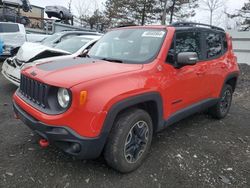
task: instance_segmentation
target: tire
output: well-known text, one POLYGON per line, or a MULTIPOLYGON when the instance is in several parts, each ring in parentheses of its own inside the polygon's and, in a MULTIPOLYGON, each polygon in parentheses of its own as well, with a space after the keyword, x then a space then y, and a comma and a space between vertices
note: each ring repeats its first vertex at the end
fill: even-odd
POLYGON ((104 153, 104 157, 108 165, 118 171, 122 173, 127 173, 135 170, 141 165, 147 154, 150 148, 153 134, 153 126, 151 118, 147 112, 143 110, 139 109, 132 109, 125 112, 120 115, 115 122, 112 129, 105 147, 104 153))
POLYGON ((213 118, 220 119, 225 118, 228 113, 229 112, 232 100, 233 90, 231 85, 226 84, 223 88, 218 102, 213 106, 210 108, 209 109, 209 113, 213 118))
POLYGON ((61 11, 59 15, 60 19, 63 19, 64 17, 63 11, 62 13, 61 11))

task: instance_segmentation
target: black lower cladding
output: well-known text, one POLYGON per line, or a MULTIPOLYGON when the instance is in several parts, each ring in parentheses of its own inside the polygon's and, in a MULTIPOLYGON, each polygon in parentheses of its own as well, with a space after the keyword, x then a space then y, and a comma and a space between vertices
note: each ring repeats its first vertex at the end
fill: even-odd
POLYGON ((103 134, 97 138, 86 138, 79 135, 75 132, 67 127, 61 126, 53 126, 47 125, 37 120, 28 114, 22 109, 14 102, 13 103, 14 110, 16 114, 28 127, 34 131, 43 138, 48 140, 50 144, 56 145, 58 147, 63 150, 63 151, 80 159, 93 159, 99 157, 103 149, 107 136, 107 135, 103 134))

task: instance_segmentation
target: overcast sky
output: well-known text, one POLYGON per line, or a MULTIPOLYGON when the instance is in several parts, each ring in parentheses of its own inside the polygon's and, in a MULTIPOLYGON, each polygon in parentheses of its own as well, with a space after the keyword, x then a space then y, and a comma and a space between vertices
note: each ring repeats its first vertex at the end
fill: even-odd
MULTIPOLYGON (((103 5, 102 5, 105 0, 72 0, 72 9, 74 14, 77 15, 77 6, 78 8, 81 4, 86 6, 84 7, 88 7, 89 13, 92 13, 95 8, 100 8, 98 9, 103 10, 103 5)), ((70 0, 30 0, 31 4, 39 6, 44 7, 48 5, 60 5, 68 7, 68 4, 70 0)), ((233 12, 238 9, 240 9, 247 0, 225 0, 225 4, 228 12, 233 12)), ((196 11, 196 16, 191 20, 194 21, 208 23, 209 20, 208 13, 200 8, 196 11)), ((228 22, 223 15, 223 8, 222 10, 218 10, 216 14, 214 19, 215 21, 214 25, 220 25, 224 26, 225 22, 228 22)))

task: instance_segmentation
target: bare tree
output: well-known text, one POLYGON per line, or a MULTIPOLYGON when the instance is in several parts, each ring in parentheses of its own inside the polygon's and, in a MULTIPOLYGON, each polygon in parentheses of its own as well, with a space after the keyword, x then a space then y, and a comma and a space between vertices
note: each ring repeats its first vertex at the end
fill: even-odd
POLYGON ((167 1, 169 0, 164 0, 164 5, 162 19, 161 20, 161 24, 164 25, 166 24, 166 20, 167 8, 167 1))
POLYGON ((207 11, 209 11, 210 15, 210 25, 214 24, 213 23, 213 16, 215 11, 222 7, 223 7, 223 3, 222 0, 201 0, 201 4, 202 3, 204 7, 203 9, 207 11))
POLYGON ((71 11, 72 5, 72 0, 69 0, 68 7, 70 13, 72 13, 72 9, 71 11))
POLYGON ((241 26, 241 29, 244 30, 250 30, 250 0, 247 1, 249 2, 245 2, 243 7, 239 10, 237 10, 237 12, 233 14, 231 14, 227 13, 228 18, 238 19, 236 20, 235 20, 237 24, 236 26, 241 26))

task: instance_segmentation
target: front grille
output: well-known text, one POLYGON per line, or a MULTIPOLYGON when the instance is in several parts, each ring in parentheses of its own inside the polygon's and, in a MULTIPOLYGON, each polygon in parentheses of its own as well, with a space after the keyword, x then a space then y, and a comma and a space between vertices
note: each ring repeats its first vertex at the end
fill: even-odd
POLYGON ((40 106, 44 108, 48 107, 47 99, 49 88, 49 86, 45 84, 32 79, 22 74, 21 73, 20 91, 20 92, 24 97, 40 106))

